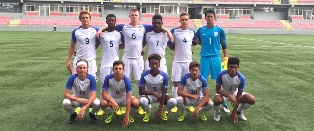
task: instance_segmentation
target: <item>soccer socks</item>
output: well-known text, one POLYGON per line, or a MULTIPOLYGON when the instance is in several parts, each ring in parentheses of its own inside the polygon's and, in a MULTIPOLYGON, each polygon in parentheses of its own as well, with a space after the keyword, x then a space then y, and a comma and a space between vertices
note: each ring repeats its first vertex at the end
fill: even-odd
POLYGON ((174 87, 173 85, 172 90, 172 95, 175 99, 176 98, 178 97, 177 93, 178 87, 174 87))
POLYGON ((73 106, 72 108, 71 101, 68 99, 64 99, 62 105, 65 110, 71 114, 73 114, 75 112, 73 106))
POLYGON ((238 107, 237 111, 242 113, 242 111, 252 107, 254 105, 252 105, 248 103, 243 103, 245 104, 241 104, 239 108, 238 107))
POLYGON ((176 98, 178 110, 182 113, 185 113, 185 106, 183 102, 183 98, 182 97, 178 97, 176 98))
POLYGON ((95 99, 93 103, 92 104, 92 109, 91 113, 94 114, 99 111, 100 107, 100 100, 99 99, 95 99))
POLYGON ((141 97, 139 101, 140 101, 140 104, 144 111, 148 112, 149 114, 151 112, 148 98, 144 97, 141 97))
POLYGON ((176 106, 177 104, 177 100, 174 98, 170 98, 167 102, 167 104, 163 106, 162 111, 167 111, 176 106))
POLYGON ((203 113, 208 111, 213 108, 213 102, 209 102, 208 104, 207 102, 207 105, 202 107, 202 110, 201 108, 200 113, 203 113))
POLYGON ((213 107, 214 108, 216 112, 220 112, 220 109, 221 105, 215 106, 214 104, 213 107))

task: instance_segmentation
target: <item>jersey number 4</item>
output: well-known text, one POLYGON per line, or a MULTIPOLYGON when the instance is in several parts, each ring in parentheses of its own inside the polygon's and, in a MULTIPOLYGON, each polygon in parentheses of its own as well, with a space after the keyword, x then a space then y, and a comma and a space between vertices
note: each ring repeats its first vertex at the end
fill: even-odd
POLYGON ((185 37, 184 36, 183 42, 186 43, 187 43, 187 41, 185 37))

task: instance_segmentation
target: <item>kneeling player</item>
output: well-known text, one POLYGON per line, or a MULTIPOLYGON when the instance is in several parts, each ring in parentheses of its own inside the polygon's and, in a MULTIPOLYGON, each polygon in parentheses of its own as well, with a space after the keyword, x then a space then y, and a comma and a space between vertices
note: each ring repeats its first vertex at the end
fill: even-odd
POLYGON ((159 107, 155 114, 155 120, 159 120, 160 118, 165 121, 168 120, 166 113, 166 111, 171 109, 172 108, 177 104, 176 99, 171 96, 172 95, 167 95, 168 81, 168 76, 165 72, 158 70, 158 69, 160 65, 161 56, 158 54, 150 54, 148 58, 150 69, 142 73, 139 86, 140 95, 142 96, 140 99, 140 104, 142 108, 146 111, 146 113, 143 119, 144 122, 148 122, 150 118, 151 112, 150 104, 159 102, 159 107))
POLYGON ((195 106, 193 113, 193 116, 199 116, 201 120, 206 121, 207 119, 205 115, 205 112, 209 111, 213 106, 213 102, 212 101, 209 97, 209 92, 206 79, 202 76, 201 76, 199 72, 200 64, 197 62, 190 62, 189 67, 190 73, 184 75, 181 80, 178 89, 178 97, 176 98, 177 102, 177 106, 179 110, 181 113, 179 119, 178 117, 178 121, 184 121, 184 119, 186 115, 185 106, 195 106))
POLYGON ((216 94, 214 98, 214 110, 215 108, 216 112, 214 115, 214 120, 219 122, 220 118, 220 105, 225 101, 229 100, 233 106, 234 108, 231 115, 231 122, 233 123, 237 123, 238 119, 238 118, 245 121, 247 120, 243 113, 243 110, 245 110, 251 107, 255 104, 255 100, 254 96, 245 92, 243 92, 246 81, 244 76, 239 72, 238 71, 240 60, 236 57, 230 57, 228 60, 228 69, 220 72, 217 78, 216 83, 216 94), (239 103, 241 103, 240 107, 238 107, 239 103))
POLYGON ((73 123, 73 122, 76 118, 78 115, 78 119, 83 119, 84 114, 85 110, 92 106, 92 110, 89 114, 89 118, 90 117, 92 122, 97 123, 97 120, 95 116, 95 112, 99 110, 100 106, 100 101, 96 97, 96 82, 95 77, 87 73, 88 71, 88 62, 89 61, 80 59, 81 60, 78 60, 76 64, 76 68, 77 74, 74 74, 70 76, 67 82, 65 91, 64 92, 64 99, 62 104, 63 108, 71 114, 70 118, 67 123, 69 124, 73 123), (81 107, 81 109, 77 115, 73 108, 74 107, 81 107), (74 94, 72 96, 71 94, 71 90, 73 90, 74 94))
POLYGON ((115 73, 106 76, 102 89, 102 96, 103 100, 101 102, 101 107, 108 115, 106 119, 105 118, 105 123, 110 123, 112 118, 114 114, 112 110, 112 108, 115 110, 119 109, 119 106, 125 106, 126 108, 126 112, 122 122, 122 126, 127 127, 130 123, 135 121, 130 112, 131 110, 131 106, 133 110, 139 108, 139 102, 137 98, 132 96, 132 84, 130 79, 124 75, 123 76, 125 66, 123 62, 118 60, 113 63, 113 72, 115 73), (108 90, 109 92, 110 95, 108 95, 108 90))

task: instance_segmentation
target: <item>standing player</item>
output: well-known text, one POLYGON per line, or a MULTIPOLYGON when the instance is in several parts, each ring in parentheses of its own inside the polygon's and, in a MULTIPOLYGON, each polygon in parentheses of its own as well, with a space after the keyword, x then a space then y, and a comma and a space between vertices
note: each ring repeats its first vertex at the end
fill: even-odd
POLYGON ((132 84, 130 79, 124 75, 123 76, 124 68, 124 63, 121 61, 115 61, 113 64, 113 72, 115 73, 106 76, 102 89, 102 96, 103 100, 101 102, 101 106, 103 110, 105 110, 108 115, 105 121, 105 123, 110 123, 112 118, 114 114, 111 109, 112 107, 115 111, 116 110, 121 106, 126 106, 126 112, 122 122, 122 126, 126 127, 131 123, 129 122, 134 122, 134 119, 130 113, 130 108, 134 109, 138 109, 139 107, 139 102, 137 98, 132 96, 132 84), (106 107, 111 107, 109 108, 106 107))
MULTIPOLYGON (((191 61, 192 63, 192 43, 194 42, 198 43, 198 40, 196 35, 194 31, 188 27, 190 15, 187 13, 182 13, 180 16, 180 20, 181 26, 177 28, 172 29, 171 32, 172 33, 174 37, 175 49, 174 58, 172 68, 172 82, 173 80, 172 95, 177 98, 177 92, 179 83, 181 79, 182 74, 186 74, 189 73, 189 65, 191 61)), ((170 111, 175 112, 176 112, 178 108, 175 108, 170 111)), ((193 112, 193 109, 188 109, 193 112)))
POLYGON ((171 96, 172 95, 167 95, 168 81, 168 76, 165 72, 158 70, 158 69, 160 65, 161 56, 158 54, 151 54, 148 58, 150 67, 151 69, 142 73, 140 81, 140 88, 139 86, 140 91, 139 91, 141 96, 140 100, 140 104, 142 108, 146 111, 146 113, 143 119, 144 122, 148 122, 150 118, 151 111, 150 106, 150 104, 159 102, 159 106, 155 114, 155 120, 159 120, 161 116, 161 120, 167 121, 168 119, 166 113, 166 111, 174 107, 177 103, 176 99, 171 96))
POLYGON ((89 116, 92 122, 97 123, 97 120, 94 114, 95 112, 99 110, 100 106, 100 101, 96 97, 96 84, 95 77, 87 73, 88 71, 88 67, 89 65, 87 60, 85 60, 79 59, 76 64, 76 68, 77 74, 74 74, 70 76, 68 80, 66 85, 66 89, 64 91, 64 99, 62 105, 65 110, 71 114, 70 118, 67 123, 69 124, 73 123, 73 122, 76 118, 78 115, 78 119, 82 120, 86 109, 92 106, 92 110, 89 114, 89 116), (78 114, 75 112, 73 107, 81 107, 81 109, 78 114), (71 94, 71 90, 73 90, 74 94, 72 96, 71 94))
POLYGON ((207 119, 204 113, 208 111, 213 107, 213 103, 209 96, 209 92, 206 79, 200 74, 199 73, 200 64, 197 62, 191 62, 189 65, 189 69, 190 73, 184 75, 181 80, 180 85, 178 88, 178 97, 176 98, 177 102, 177 107, 179 108, 180 112, 181 113, 179 119, 178 117, 178 121, 184 121, 185 116, 186 114, 185 110, 185 106, 195 106, 193 113, 193 116, 199 116, 201 120, 206 121, 207 119))
MULTIPOLYGON (((216 15, 214 11, 212 10, 207 10, 205 13, 205 20, 207 21, 207 25, 202 27, 198 29, 197 34, 199 38, 201 46, 201 50, 200 55, 201 57, 200 62, 201 66, 200 69, 201 73, 205 78, 207 80, 210 73, 211 75, 211 79, 215 80, 217 78, 218 74, 222 69, 221 66, 220 49, 222 46, 223 54, 223 61, 225 61, 229 58, 227 56, 226 35, 223 29, 215 24, 216 19, 216 15)), ((224 102, 224 111, 226 112, 230 112, 230 110, 228 109, 226 104, 224 102)))
MULTIPOLYGON (((163 71, 163 72, 167 73, 167 68, 165 56, 166 48, 167 46, 171 49, 175 48, 174 47, 172 43, 168 38, 166 33, 164 32, 162 32, 162 26, 163 24, 161 15, 154 15, 152 18, 153 31, 149 32, 147 32, 145 37, 145 41, 148 47, 148 56, 154 53, 159 54, 161 57, 160 65, 159 70, 163 71)), ((147 61, 146 59, 145 67, 145 71, 150 70, 149 63, 148 59, 147 61)))
POLYGON ((216 82, 216 94, 214 98, 214 108, 216 111, 214 115, 214 120, 219 122, 220 118, 220 104, 221 104, 226 101, 229 100, 233 106, 234 107, 231 116, 231 122, 233 123, 237 123, 238 119, 238 118, 245 121, 248 119, 243 115, 243 110, 245 110, 251 107, 255 104, 255 100, 254 96, 245 92, 243 92, 246 81, 244 76, 239 72, 238 71, 240 60, 236 57, 230 57, 228 60, 228 70, 221 71, 218 75, 216 82), (239 103, 241 103, 240 107, 238 107, 239 103))
POLYGON ((76 67, 75 62, 76 64, 79 59, 85 59, 88 61, 89 65, 89 70, 88 68, 89 74, 90 74, 94 76, 97 82, 97 75, 96 54, 96 45, 98 48, 99 42, 99 41, 95 36, 99 29, 96 27, 90 26, 90 24, 91 16, 89 12, 85 10, 84 10, 80 12, 79 17, 80 22, 81 20, 82 25, 72 31, 72 37, 68 52, 68 56, 66 65, 67 69, 71 71, 71 63, 70 61, 74 51, 75 47, 77 44, 77 48, 75 57, 73 61, 72 75, 76 73, 76 70, 74 70, 76 67))
MULTIPOLYGON (((144 65, 142 53, 143 47, 143 41, 145 33, 154 29, 151 25, 145 25, 139 24, 139 10, 133 8, 130 12, 129 17, 131 21, 129 25, 125 25, 123 24, 116 26, 116 30, 122 32, 124 36, 124 43, 125 41, 124 48, 124 53, 122 59, 125 65, 125 70, 124 74, 128 77, 130 78, 133 71, 133 75, 136 82, 137 88, 138 88, 140 78, 142 73, 144 69, 144 65)), ((167 32, 167 34, 170 38, 171 40, 172 36, 171 33, 167 29, 163 28, 163 31, 167 32)), ((143 110, 140 107, 139 114, 144 114, 143 110)), ((101 34, 102 30, 104 30, 107 28, 102 28, 97 34, 101 34)))

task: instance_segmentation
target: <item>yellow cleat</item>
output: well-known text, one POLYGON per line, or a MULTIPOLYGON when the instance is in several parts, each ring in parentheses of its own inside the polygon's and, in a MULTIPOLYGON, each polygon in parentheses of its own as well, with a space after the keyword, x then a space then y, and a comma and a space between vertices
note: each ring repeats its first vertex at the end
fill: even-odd
POLYGON ((122 115, 122 112, 120 108, 114 113, 117 115, 122 115))
POLYGON ((175 105, 175 107, 171 109, 171 112, 175 113, 179 110, 178 109, 175 105))
POLYGON ((184 121, 184 119, 186 115, 186 113, 183 113, 179 115, 181 116, 178 118, 179 123, 180 122, 184 121))
POLYGON ((122 107, 121 109, 121 113, 124 114, 125 114, 126 110, 126 107, 122 107))
POLYGON ((108 114, 107 118, 105 119, 105 123, 110 123, 114 114, 113 112, 112 114, 108 114))
POLYGON ((167 115, 167 111, 165 111, 161 113, 161 119, 165 121, 169 120, 168 119, 167 115))
POLYGON ((151 113, 145 113, 145 115, 143 119, 144 122, 148 122, 150 118, 151 113))
POLYGON ((129 118, 130 123, 131 122, 134 122, 134 119, 132 115, 130 113, 129 118))
POLYGON ((141 107, 139 107, 138 112, 138 114, 142 115, 146 113, 141 107))
POLYGON ((105 113, 101 108, 97 113, 96 111, 96 115, 101 116, 105 114, 105 113))
POLYGON ((80 112, 81 108, 80 107, 76 107, 78 108, 75 108, 75 112, 78 114, 80 112))
POLYGON ((200 113, 198 114, 200 119, 203 121, 207 121, 207 119, 205 115, 205 113, 198 112, 200 113))
POLYGON ((89 112, 93 111, 92 110, 92 108, 89 108, 89 112))
POLYGON ((188 106, 187 109, 188 110, 191 112, 194 112, 194 107, 192 106, 188 106))

